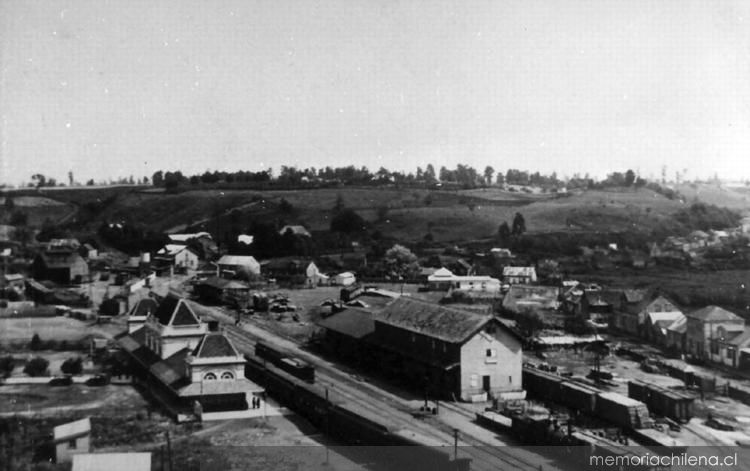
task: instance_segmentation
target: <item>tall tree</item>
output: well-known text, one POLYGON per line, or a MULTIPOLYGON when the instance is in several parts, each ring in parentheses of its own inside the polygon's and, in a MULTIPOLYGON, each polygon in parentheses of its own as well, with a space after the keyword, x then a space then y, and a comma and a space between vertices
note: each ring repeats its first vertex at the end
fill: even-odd
POLYGON ((634 183, 636 178, 635 174, 632 169, 628 169, 625 175, 625 185, 628 186, 632 186, 634 183))
POLYGON ((516 236, 520 236, 526 231, 525 220, 523 216, 519 211, 515 215, 513 220, 511 234, 516 236))
POLYGON ((484 172, 485 184, 487 185, 491 185, 492 183, 492 178, 495 171, 493 167, 489 165, 485 167, 484 172))
POLYGON ((419 269, 419 266, 416 255, 410 251, 407 247, 397 244, 386 251, 384 260, 389 272, 401 278, 405 278, 414 273, 419 269))

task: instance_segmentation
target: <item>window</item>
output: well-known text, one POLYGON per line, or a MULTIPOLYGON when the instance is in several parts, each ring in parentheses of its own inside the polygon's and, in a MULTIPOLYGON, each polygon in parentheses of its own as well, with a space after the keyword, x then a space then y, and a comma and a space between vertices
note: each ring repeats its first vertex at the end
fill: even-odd
POLYGON ((473 374, 471 375, 470 376, 470 382, 469 386, 473 388, 479 387, 478 386, 478 375, 474 374, 473 374))
POLYGON ((73 450, 75 450, 77 447, 77 443, 76 439, 73 439, 68 442, 68 449, 73 450))
POLYGON ((486 354, 485 363, 496 363, 497 361, 497 353, 495 349, 486 349, 486 354))
POLYGON ((204 375, 204 380, 216 380, 216 376, 214 373, 210 373, 210 372, 204 375))
POLYGON ((223 372, 221 376, 221 379, 224 380, 230 380, 234 379, 234 377, 233 373, 229 372, 223 372))
POLYGON ((713 355, 719 354, 719 348, 718 341, 714 340, 711 340, 710 345, 710 350, 711 354, 715 354, 713 355))
POLYGON ((511 384, 512 384, 512 376, 508 376, 508 383, 511 384))

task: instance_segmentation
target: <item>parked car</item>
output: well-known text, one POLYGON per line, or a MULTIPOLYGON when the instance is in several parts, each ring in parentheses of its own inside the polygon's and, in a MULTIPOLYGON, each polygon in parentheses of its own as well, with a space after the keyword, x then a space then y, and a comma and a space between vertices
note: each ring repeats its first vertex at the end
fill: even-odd
POLYGON ((51 379, 48 384, 50 386, 69 386, 73 384, 73 382, 72 377, 68 376, 58 376, 51 379))

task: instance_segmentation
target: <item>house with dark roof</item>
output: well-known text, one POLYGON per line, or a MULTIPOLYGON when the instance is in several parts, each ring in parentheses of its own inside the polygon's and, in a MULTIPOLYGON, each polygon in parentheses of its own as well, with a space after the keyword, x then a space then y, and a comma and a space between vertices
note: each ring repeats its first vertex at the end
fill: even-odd
POLYGON ((329 352, 354 363, 359 363, 367 359, 369 352, 366 347, 367 338, 374 332, 375 326, 372 313, 364 310, 353 308, 348 308, 318 321, 316 325, 324 331, 324 344, 329 352))
POLYGON ((666 336, 667 348, 678 353, 684 353, 686 350, 687 317, 683 315, 667 327, 667 332, 666 336))
POLYGON ((537 276, 535 267, 531 266, 507 266, 503 268, 502 279, 503 283, 512 285, 515 284, 531 284, 537 282, 537 276))
POLYGON ((458 398, 469 401, 484 400, 490 397, 511 399, 524 397, 521 382, 522 344, 520 338, 491 315, 484 315, 416 300, 401 296, 374 315, 374 330, 367 338, 376 351, 380 367, 391 373, 404 378, 415 386, 439 397, 458 398))
POLYGON ((201 301, 208 304, 224 304, 226 303, 234 305, 246 304, 249 298, 250 288, 248 284, 242 281, 218 277, 211 277, 200 282, 195 286, 195 290, 201 301))
POLYGON ((89 276, 89 268, 86 262, 75 250, 65 247, 60 248, 52 247, 38 254, 34 259, 32 266, 33 278, 40 280, 48 280, 63 284, 83 283, 89 276))
POLYGON ((244 377, 245 360, 225 335, 201 322, 187 301, 171 293, 162 300, 154 312, 148 314, 145 324, 131 333, 118 337, 118 343, 129 358, 135 379, 152 392, 166 408, 176 415, 193 413, 207 420, 212 412, 247 411, 249 396, 260 393, 262 389, 244 377))
POLYGON ((686 337, 688 354, 694 358, 723 363, 721 348, 722 344, 742 333, 745 329, 745 320, 731 312, 717 306, 708 306, 696 311, 686 313, 687 321, 686 337))

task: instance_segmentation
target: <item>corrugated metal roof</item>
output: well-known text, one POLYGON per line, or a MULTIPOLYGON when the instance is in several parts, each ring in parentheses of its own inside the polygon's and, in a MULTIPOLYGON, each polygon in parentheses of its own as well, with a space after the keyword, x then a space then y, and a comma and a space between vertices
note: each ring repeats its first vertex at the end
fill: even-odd
POLYGON ((437 305, 404 297, 399 297, 374 316, 375 323, 379 322, 453 343, 459 343, 465 341, 490 321, 493 317, 437 305))
POLYGON ((317 325, 324 328, 359 340, 375 331, 375 324, 371 313, 366 312, 355 309, 348 309, 316 322, 317 325))

